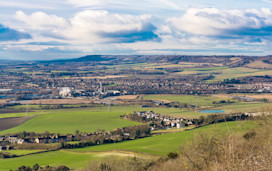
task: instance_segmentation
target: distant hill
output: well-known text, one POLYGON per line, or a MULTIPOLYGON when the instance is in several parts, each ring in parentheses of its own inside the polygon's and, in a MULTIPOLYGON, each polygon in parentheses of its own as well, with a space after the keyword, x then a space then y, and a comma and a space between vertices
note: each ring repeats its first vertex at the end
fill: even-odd
POLYGON ((177 64, 181 62, 202 63, 207 63, 222 64, 225 66, 235 67, 242 66, 246 66, 254 61, 259 61, 266 63, 272 63, 272 56, 259 57, 253 56, 236 56, 232 55, 218 56, 212 55, 214 56, 203 56, 199 55, 195 56, 185 55, 88 55, 86 56, 72 59, 68 59, 48 61, 44 61, 44 62, 49 63, 53 62, 60 63, 78 63, 85 62, 83 63, 102 64, 109 64, 107 65, 116 64, 124 64, 147 63, 166 63, 164 62, 170 63, 177 64))

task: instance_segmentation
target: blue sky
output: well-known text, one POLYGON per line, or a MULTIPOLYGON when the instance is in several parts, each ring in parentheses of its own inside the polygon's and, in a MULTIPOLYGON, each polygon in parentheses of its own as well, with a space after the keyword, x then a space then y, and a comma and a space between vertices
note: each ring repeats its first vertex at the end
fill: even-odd
POLYGON ((32 60, 70 58, 83 56, 89 54, 114 54, 118 55, 141 54, 167 54, 171 55, 175 54, 190 55, 223 55, 227 54, 242 55, 272 55, 272 0, 231 0, 225 1, 213 0, 209 1, 199 0, 99 0, 30 0, 26 1, 20 0, 0 0, 0 59, 9 59, 32 60))

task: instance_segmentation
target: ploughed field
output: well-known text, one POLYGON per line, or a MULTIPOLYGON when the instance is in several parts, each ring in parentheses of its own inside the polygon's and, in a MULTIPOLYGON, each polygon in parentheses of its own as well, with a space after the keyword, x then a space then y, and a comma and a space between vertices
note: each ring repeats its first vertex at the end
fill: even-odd
POLYGON ((28 117, 17 117, 15 118, 4 118, 0 119, 0 131, 6 130, 17 126, 30 119, 32 118, 28 117))

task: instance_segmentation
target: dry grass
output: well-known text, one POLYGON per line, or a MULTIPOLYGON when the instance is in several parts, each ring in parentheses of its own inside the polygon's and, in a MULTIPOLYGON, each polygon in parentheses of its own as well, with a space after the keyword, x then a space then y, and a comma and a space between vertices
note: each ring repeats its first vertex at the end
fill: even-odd
POLYGON ((263 99, 265 98, 269 100, 270 101, 272 101, 272 94, 240 94, 236 93, 238 94, 219 94, 211 95, 214 97, 228 99, 228 98, 231 99, 231 97, 235 96, 244 97, 252 98, 257 99, 263 99))
POLYGON ((171 159, 153 166, 148 170, 155 171, 183 170, 186 171, 219 171, 223 170, 236 171, 265 171, 272 170, 272 131, 271 133, 272 125, 272 120, 271 116, 263 118, 260 122, 260 127, 250 131, 243 135, 236 134, 236 135, 229 133, 229 135, 223 138, 218 136, 212 136, 209 134, 204 134, 200 135, 194 139, 193 143, 188 147, 182 148, 180 155, 177 159, 171 159))
POLYGON ((59 104, 87 104, 91 102, 90 100, 74 99, 43 99, 39 100, 33 100, 30 102, 28 103, 32 105, 39 104, 45 105, 46 104, 50 105, 59 104))
POLYGON ((264 61, 257 60, 255 61, 254 61, 246 65, 246 66, 250 68, 263 69, 272 69, 272 65, 267 63, 262 62, 264 61))
POLYGON ((140 96, 136 95, 125 95, 117 97, 117 99, 124 100, 133 100, 138 98, 140 96))
POLYGON ((7 102, 7 100, 0 100, 0 104, 6 104, 7 102))
POLYGON ((93 161, 91 162, 89 167, 88 167, 81 171, 145 171, 153 162, 152 160, 148 160, 134 157, 128 157, 124 158, 124 157, 111 156, 99 161, 93 161))

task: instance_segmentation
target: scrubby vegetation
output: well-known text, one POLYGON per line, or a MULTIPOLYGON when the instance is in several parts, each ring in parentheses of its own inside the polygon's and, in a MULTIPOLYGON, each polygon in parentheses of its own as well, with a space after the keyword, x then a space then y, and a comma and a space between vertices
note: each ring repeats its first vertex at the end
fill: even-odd
POLYGON ((42 167, 37 164, 36 163, 33 167, 27 166, 22 166, 15 170, 16 171, 69 171, 70 169, 68 167, 64 166, 52 167, 48 165, 44 167, 42 167))
POLYGON ((129 159, 121 160, 108 158, 109 159, 98 162, 87 168, 87 170, 105 170, 110 171, 121 170, 138 170, 161 171, 178 171, 182 170, 195 171, 201 170, 202 171, 237 170, 241 171, 246 170, 272 170, 272 131, 271 133, 272 125, 272 117, 267 117, 267 116, 258 121, 259 127, 249 130, 245 133, 234 134, 231 132, 223 137, 217 134, 203 133, 196 136, 191 144, 186 146, 181 147, 179 153, 172 152, 168 154, 168 157, 164 157, 157 160, 141 162, 137 159, 129 159))

